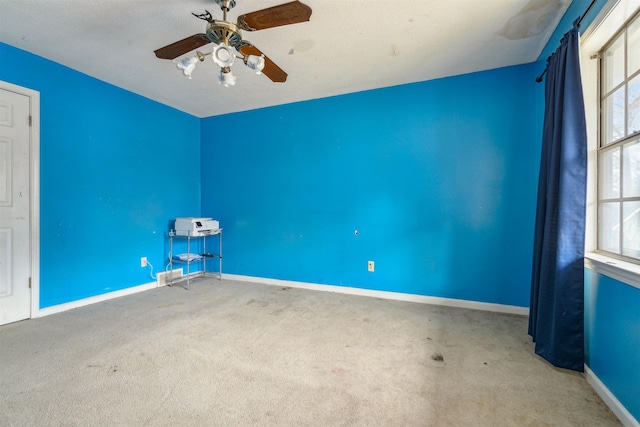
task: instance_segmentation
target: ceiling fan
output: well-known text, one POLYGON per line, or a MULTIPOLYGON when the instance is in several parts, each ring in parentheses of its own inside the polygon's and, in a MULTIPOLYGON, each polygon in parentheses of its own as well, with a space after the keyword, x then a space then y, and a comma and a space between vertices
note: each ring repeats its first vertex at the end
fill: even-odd
POLYGON ((309 21, 312 11, 310 7, 298 1, 294 1, 239 16, 235 24, 227 20, 227 14, 236 4, 236 0, 214 0, 223 12, 223 20, 215 20, 209 11, 202 14, 191 13, 196 17, 208 22, 205 33, 199 33, 153 51, 158 58, 173 60, 186 53, 211 43, 216 45, 211 53, 203 53, 196 50, 196 56, 184 58, 176 63, 178 68, 182 70, 183 74, 191 78, 191 73, 198 61, 203 62, 206 56, 211 55, 214 61, 220 68, 219 82, 226 87, 234 85, 236 78, 231 72, 231 68, 236 58, 240 59, 250 68, 254 70, 259 74, 263 74, 274 82, 286 82, 287 74, 256 47, 242 37, 242 31, 254 31, 309 21), (241 55, 236 57, 234 49, 241 55))

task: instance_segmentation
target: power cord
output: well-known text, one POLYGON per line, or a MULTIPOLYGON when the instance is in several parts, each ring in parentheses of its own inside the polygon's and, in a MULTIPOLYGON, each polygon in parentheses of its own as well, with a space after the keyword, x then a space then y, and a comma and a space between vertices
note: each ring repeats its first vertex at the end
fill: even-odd
POLYGON ((152 264, 147 260, 147 266, 150 267, 150 276, 153 280, 157 280, 155 275, 153 273, 154 268, 152 264))

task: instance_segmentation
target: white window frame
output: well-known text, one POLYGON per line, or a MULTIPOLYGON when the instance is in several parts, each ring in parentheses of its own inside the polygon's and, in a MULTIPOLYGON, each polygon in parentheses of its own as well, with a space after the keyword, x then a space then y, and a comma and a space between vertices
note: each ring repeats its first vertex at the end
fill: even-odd
POLYGON ((585 266, 598 272, 635 287, 640 288, 640 265, 613 257, 601 252, 597 252, 597 184, 598 180, 597 169, 597 150, 599 146, 599 100, 600 96, 599 85, 599 62, 595 56, 613 37, 640 7, 640 0, 610 0, 603 8, 591 24, 583 33, 581 39, 581 65, 587 127, 588 159, 587 211, 587 226, 585 250, 585 266))

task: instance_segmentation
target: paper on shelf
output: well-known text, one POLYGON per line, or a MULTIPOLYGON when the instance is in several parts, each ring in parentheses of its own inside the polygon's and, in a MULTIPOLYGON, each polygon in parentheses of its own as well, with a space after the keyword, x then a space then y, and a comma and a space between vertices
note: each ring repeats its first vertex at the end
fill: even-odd
POLYGON ((181 261, 185 262, 189 262, 197 260, 202 259, 202 256, 197 254, 192 254, 182 253, 184 254, 179 254, 172 256, 173 260, 181 261))

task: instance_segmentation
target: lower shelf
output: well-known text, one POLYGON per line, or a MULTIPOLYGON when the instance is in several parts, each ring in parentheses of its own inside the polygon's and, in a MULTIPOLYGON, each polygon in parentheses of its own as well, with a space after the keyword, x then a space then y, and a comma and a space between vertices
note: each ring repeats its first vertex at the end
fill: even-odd
POLYGON ((202 278, 213 278, 221 280, 221 273, 215 272, 211 272, 198 271, 194 272, 191 272, 187 274, 183 275, 182 274, 176 277, 172 277, 172 273, 167 271, 167 286, 174 286, 182 284, 186 284, 185 288, 189 289, 190 282, 195 279, 202 278))

